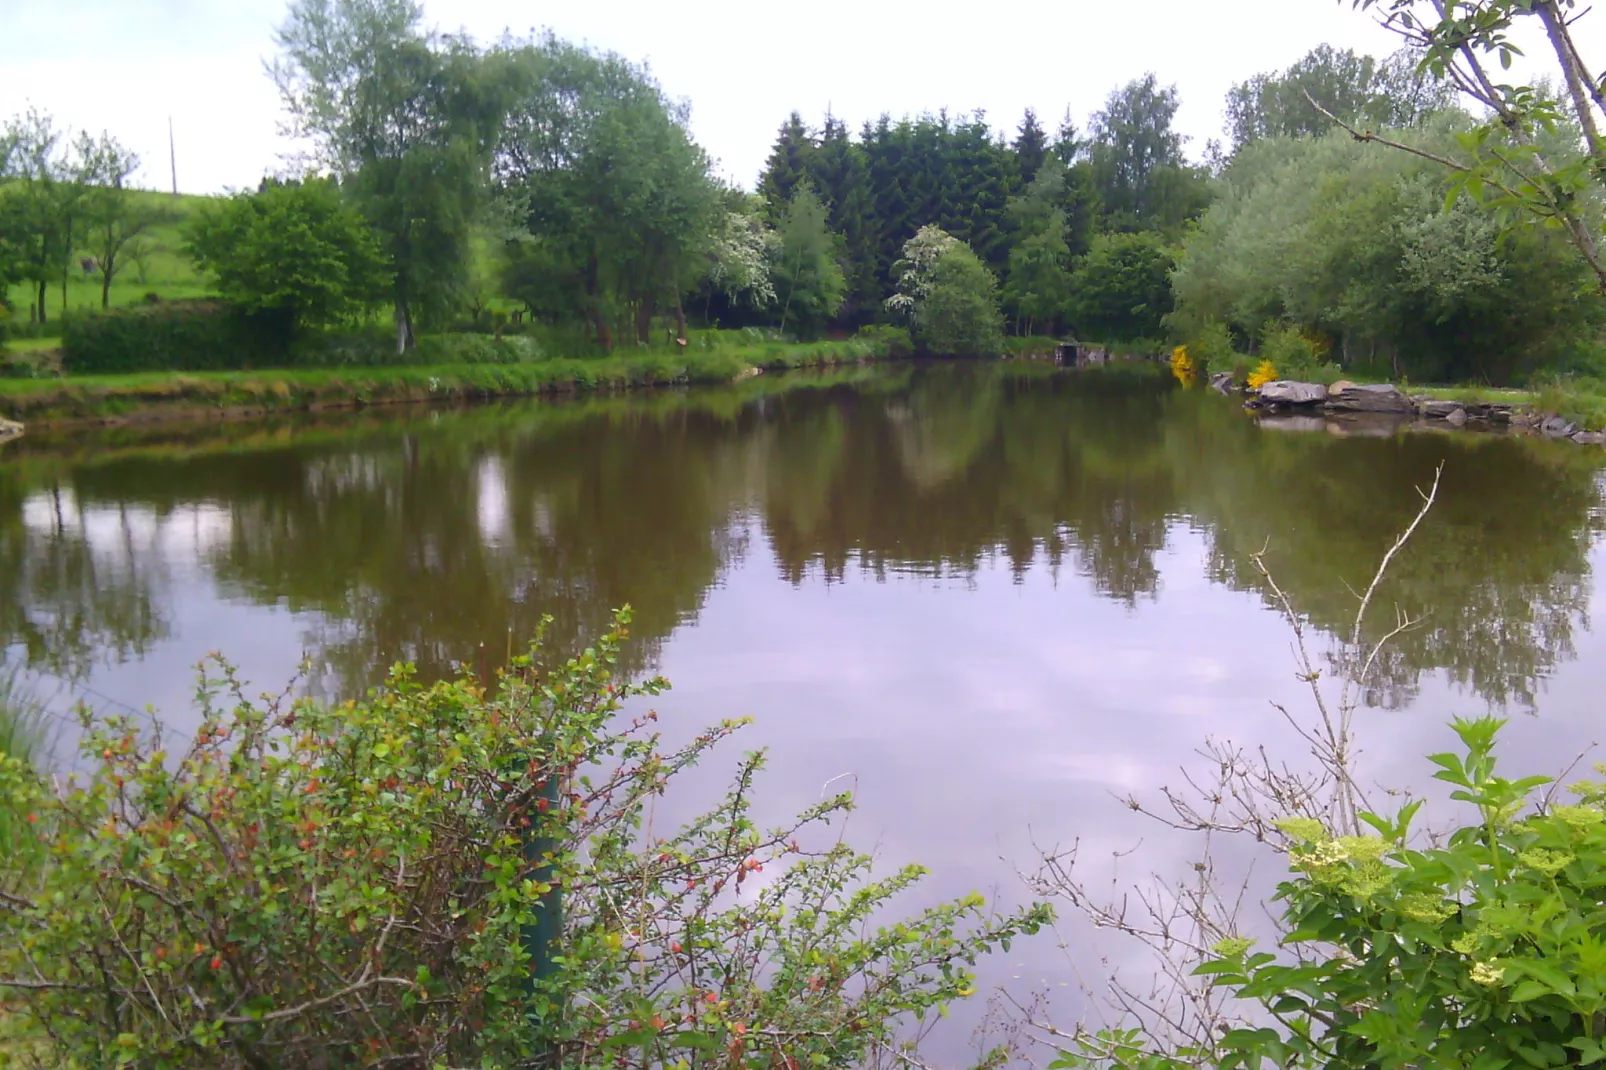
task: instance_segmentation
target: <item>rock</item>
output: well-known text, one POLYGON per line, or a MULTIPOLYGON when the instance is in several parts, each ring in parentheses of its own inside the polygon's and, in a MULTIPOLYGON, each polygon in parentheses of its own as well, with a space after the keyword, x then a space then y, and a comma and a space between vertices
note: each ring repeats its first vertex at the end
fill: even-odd
POLYGON ((1277 380, 1263 384, 1259 392, 1260 400, 1266 404, 1295 406, 1312 405, 1326 400, 1328 390, 1322 384, 1277 380))
POLYGON ((1573 442, 1584 445, 1606 445, 1606 433, 1600 432, 1580 431, 1571 436, 1573 442))
POLYGON ((1210 386, 1223 396, 1232 393, 1233 379, 1231 373, 1221 372, 1212 376, 1210 380, 1210 386))
POLYGON ((1399 414, 1414 414, 1417 410, 1416 405, 1395 387, 1389 384, 1375 384, 1361 385, 1351 384, 1335 395, 1330 389, 1326 408, 1335 411, 1399 414))
POLYGON ((1341 380, 1329 385, 1327 389, 1329 397, 1337 396, 1345 390, 1357 385, 1347 380, 1341 380))
POLYGON ((24 426, 19 423, 2 418, 0 418, 0 444, 22 436, 24 432, 24 426))
POLYGON ((1468 420, 1468 416, 1464 408, 1456 407, 1443 418, 1452 426, 1458 428, 1464 427, 1468 420))
POLYGON ((1539 429, 1546 437, 1555 439, 1570 438, 1579 430, 1575 424, 1559 416, 1552 415, 1544 420, 1539 429))
POLYGON ((1465 412, 1457 402, 1423 397, 1415 400, 1420 414, 1426 418, 1435 419, 1447 419, 1453 412, 1460 411, 1465 419, 1465 412))

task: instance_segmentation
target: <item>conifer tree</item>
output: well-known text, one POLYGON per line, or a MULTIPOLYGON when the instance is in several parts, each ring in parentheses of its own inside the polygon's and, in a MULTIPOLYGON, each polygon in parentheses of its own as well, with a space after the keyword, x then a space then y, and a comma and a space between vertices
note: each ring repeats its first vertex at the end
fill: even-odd
POLYGON ((768 217, 772 223, 778 223, 784 216, 787 208, 800 182, 810 177, 810 168, 817 144, 798 112, 793 111, 781 127, 759 183, 759 192, 765 200, 768 217))
POLYGON ((1021 187, 1025 188, 1031 185, 1048 154, 1048 138, 1046 132, 1041 126, 1033 109, 1027 108, 1012 146, 1016 161, 1016 169, 1021 187))

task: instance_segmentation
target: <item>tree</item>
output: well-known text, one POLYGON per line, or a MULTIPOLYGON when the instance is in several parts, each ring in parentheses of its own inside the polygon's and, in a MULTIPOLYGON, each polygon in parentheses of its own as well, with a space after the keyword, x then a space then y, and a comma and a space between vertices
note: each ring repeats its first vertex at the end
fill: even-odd
POLYGON ((741 208, 727 207, 709 248, 709 263, 706 280, 710 298, 717 292, 733 303, 743 302, 755 308, 766 308, 776 304, 777 296, 770 269, 771 250, 776 240, 774 233, 765 226, 757 211, 745 206, 741 208))
POLYGON ((1040 327, 1051 331, 1069 299, 1071 250, 1065 236, 1067 224, 1065 211, 1059 206, 1065 196, 1065 170, 1057 162, 1040 170, 1025 195, 1010 201, 1010 212, 1014 230, 1004 288, 1004 303, 1015 313, 1017 332, 1030 334, 1040 327))
POLYGON ((1151 340, 1161 337, 1162 320, 1172 309, 1170 273, 1174 265, 1173 255, 1161 236, 1152 232, 1100 235, 1072 278, 1074 317, 1081 336, 1102 341, 1151 340))
POLYGON ((904 245, 903 258, 897 263, 898 290, 886 303, 889 310, 909 323, 917 345, 925 352, 943 355, 997 355, 1003 351, 1002 323, 998 307, 997 280, 967 245, 936 226, 926 225, 904 245))
POLYGON ((1047 134, 1040 125, 1034 110, 1027 108, 1011 147, 1015 155, 1019 180, 1022 186, 1030 186, 1048 155, 1049 150, 1047 134))
POLYGON ((360 212, 344 203, 333 181, 315 178, 293 183, 266 182, 259 192, 239 194, 219 203, 201 205, 188 228, 188 250, 200 270, 210 275, 219 294, 242 310, 275 318, 289 330, 333 324, 359 315, 384 297, 390 273, 380 239, 360 212))
POLYGON ((808 159, 810 177, 818 194, 827 206, 829 228, 842 237, 843 266, 848 285, 848 296, 842 312, 843 319, 861 320, 874 313, 882 293, 876 276, 877 232, 867 158, 864 149, 852 141, 845 124, 828 113, 817 145, 808 159))
POLYGON ((818 185, 818 177, 814 172, 814 159, 817 143, 797 111, 793 111, 779 129, 775 143, 759 181, 758 191, 765 201, 770 220, 778 224, 783 217, 798 185, 806 179, 814 179, 818 185))
MULTIPOLYGON (((1443 171, 1431 160, 1402 153, 1379 153, 1335 130, 1322 138, 1274 138, 1253 143, 1237 155, 1221 180, 1222 193, 1185 246, 1172 281, 1178 306, 1170 324, 1185 338, 1214 318, 1254 342, 1268 323, 1289 325, 1331 341, 1334 359, 1344 365, 1424 380, 1522 382, 1537 368, 1566 368, 1605 312, 1590 294, 1587 268, 1553 229, 1525 228, 1503 235, 1497 211, 1466 198, 1446 206, 1443 171)), ((1430 155, 1453 152, 1469 120, 1452 112, 1403 137, 1430 155)))
POLYGON ((107 134, 102 134, 98 140, 83 134, 76 147, 81 169, 87 180, 83 201, 84 239, 101 275, 101 309, 108 309, 111 285, 122 265, 121 259, 126 247, 157 222, 158 214, 150 205, 139 202, 125 184, 139 166, 139 157, 107 134))
MULTIPOLYGON (((537 256, 524 258, 541 290, 578 310, 601 346, 612 346, 615 322, 622 322, 638 341, 647 342, 653 315, 661 308, 672 309, 683 327, 682 297, 707 275, 709 251, 723 220, 724 193, 712 177, 709 159, 687 132, 687 108, 670 101, 646 71, 611 53, 596 53, 549 36, 511 46, 506 53, 513 75, 505 129, 495 165, 498 188, 537 256)), ((560 301, 547 306, 562 315, 560 301)))
POLYGON ((914 338, 923 351, 938 355, 973 356, 998 356, 1005 351, 996 277, 967 244, 958 243, 939 258, 933 266, 927 295, 916 311, 914 338))
POLYGON ((1185 167, 1182 151, 1183 138, 1172 127, 1180 101, 1175 87, 1160 88, 1153 72, 1109 94, 1104 107, 1093 116, 1093 162, 1105 210, 1122 229, 1134 229, 1156 222, 1162 202, 1161 175, 1185 167))
POLYGON ((73 246, 81 224, 78 214, 85 187, 84 176, 52 117, 33 108, 7 121, 4 138, 8 146, 6 179, 11 180, 9 221, 19 236, 21 275, 35 287, 32 318, 41 323, 47 322, 47 288, 52 281, 61 281, 63 308, 66 302, 65 288, 73 246))
POLYGON ((785 329, 789 319, 796 324, 800 336, 811 336, 839 311, 846 293, 846 280, 839 262, 840 238, 829 230, 825 209, 809 183, 805 181, 793 193, 780 228, 771 270, 777 295, 781 302, 781 329, 785 329))
MULTIPOLYGON (((1486 188, 1529 218, 1550 221, 1561 226, 1606 293, 1606 261, 1602 257, 1592 202, 1606 183, 1606 90, 1593 72, 1599 68, 1585 59, 1573 27, 1590 9, 1571 0, 1351 0, 1355 8, 1373 13, 1421 56, 1418 73, 1444 80, 1488 111, 1487 119, 1457 145, 1458 151, 1424 156, 1453 173, 1456 191, 1481 200, 1486 188), (1541 30, 1550 47, 1566 101, 1544 79, 1530 85, 1513 84, 1502 74, 1519 52, 1512 33, 1520 27, 1541 30), (1557 141, 1558 126, 1564 119, 1577 126, 1557 141), (1499 62, 1502 71, 1493 71, 1491 61, 1499 62)), ((1358 138, 1419 155, 1424 151, 1408 142, 1356 127, 1338 114, 1328 116, 1358 138)))
POLYGON ((1311 101, 1328 111, 1352 121, 1391 127, 1417 126, 1429 115, 1449 105, 1453 92, 1449 84, 1415 68, 1417 57, 1405 49, 1380 64, 1372 57, 1322 44, 1280 74, 1261 74, 1233 86, 1227 96, 1227 123, 1234 153, 1253 141, 1270 136, 1314 136, 1331 129, 1332 123, 1311 101))
POLYGON ((415 343, 415 320, 440 322, 459 302, 466 287, 472 229, 485 210, 488 171, 502 118, 502 70, 462 39, 425 34, 420 28, 421 10, 412 0, 294 0, 275 38, 282 52, 272 69, 294 132, 312 140, 318 160, 333 170, 383 240, 393 270, 392 295, 398 351, 415 343))

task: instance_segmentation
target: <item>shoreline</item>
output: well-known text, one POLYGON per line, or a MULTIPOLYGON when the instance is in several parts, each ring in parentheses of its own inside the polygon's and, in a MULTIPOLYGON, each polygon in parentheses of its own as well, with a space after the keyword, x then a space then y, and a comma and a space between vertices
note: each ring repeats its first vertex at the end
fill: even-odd
POLYGON ((339 369, 315 368, 193 373, 144 373, 74 378, 0 380, 0 420, 38 428, 126 425, 175 421, 233 421, 296 413, 355 411, 382 406, 567 396, 686 385, 724 385, 769 372, 835 367, 896 359, 889 345, 864 339, 844 342, 765 347, 753 353, 724 349, 684 354, 651 353, 593 358, 561 358, 521 364, 407 365, 339 369))

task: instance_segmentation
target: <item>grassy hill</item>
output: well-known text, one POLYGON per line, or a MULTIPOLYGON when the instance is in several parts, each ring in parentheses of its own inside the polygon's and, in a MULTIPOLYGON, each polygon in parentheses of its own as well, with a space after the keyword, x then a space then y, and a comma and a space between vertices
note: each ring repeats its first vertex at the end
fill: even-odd
MULTIPOLYGON (((142 265, 128 258, 126 251, 109 295, 113 308, 141 302, 147 293, 155 293, 168 300, 201 296, 209 289, 182 252, 182 228, 198 206, 214 198, 192 195, 174 196, 151 191, 136 191, 132 196, 157 215, 157 221, 142 237, 149 250, 142 265)), ((67 282, 65 304, 70 309, 98 310, 101 302, 101 281, 98 274, 87 277, 75 269, 67 282)), ((8 296, 20 320, 25 320, 32 299, 30 286, 14 286, 8 296)), ((47 315, 54 322, 63 308, 62 288, 58 282, 50 287, 47 304, 47 315)), ((75 253, 75 257, 91 255, 87 249, 75 253)))

